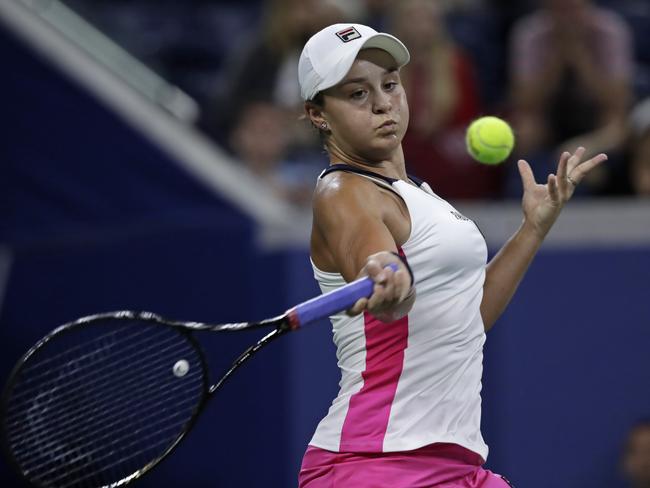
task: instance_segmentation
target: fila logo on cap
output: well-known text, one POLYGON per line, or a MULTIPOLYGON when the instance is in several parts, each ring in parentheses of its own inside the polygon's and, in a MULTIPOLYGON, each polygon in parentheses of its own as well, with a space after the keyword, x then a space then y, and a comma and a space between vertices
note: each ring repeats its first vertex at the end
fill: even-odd
POLYGON ((361 37, 361 35, 354 27, 350 27, 336 33, 337 36, 345 43, 361 37))

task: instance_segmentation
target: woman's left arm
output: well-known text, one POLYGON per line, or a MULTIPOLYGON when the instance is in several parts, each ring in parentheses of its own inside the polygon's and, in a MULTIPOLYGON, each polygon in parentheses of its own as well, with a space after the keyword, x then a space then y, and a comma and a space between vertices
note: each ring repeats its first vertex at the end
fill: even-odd
POLYGON ((558 217, 564 205, 571 197, 576 187, 589 171, 607 159, 606 155, 600 154, 586 161, 581 161, 586 149, 580 146, 573 155, 565 151, 560 158, 556 175, 550 173, 545 184, 537 184, 529 164, 523 160, 518 161, 518 167, 522 180, 524 191, 522 201, 524 217, 521 227, 506 243, 487 265, 483 294, 480 309, 486 332, 491 328, 507 306, 545 237, 558 217))

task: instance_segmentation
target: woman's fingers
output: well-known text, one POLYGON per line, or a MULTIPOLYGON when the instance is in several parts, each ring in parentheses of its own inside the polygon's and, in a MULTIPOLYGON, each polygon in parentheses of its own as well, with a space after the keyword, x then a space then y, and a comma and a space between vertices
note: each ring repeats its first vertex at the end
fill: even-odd
POLYGON ((375 259, 369 258, 366 264, 365 269, 368 276, 376 283, 385 280, 382 274, 384 270, 380 263, 375 259))
POLYGON ((576 150, 567 160, 567 174, 573 177, 572 172, 579 164, 581 160, 584 155, 585 151, 585 147, 580 146, 576 150))
POLYGON ((569 187, 570 183, 568 179, 568 161, 572 155, 568 152, 563 152, 560 157, 557 170, 557 182, 560 192, 564 194, 573 190, 569 187))
POLYGON ((395 278, 398 283, 398 289, 400 292, 398 299, 398 301, 402 301, 406 299, 411 291, 411 277, 408 271, 403 269, 399 269, 395 274, 395 278))
POLYGON ((568 171, 568 161, 572 155, 566 151, 561 154, 558 165, 557 174, 558 179, 566 179, 568 171))
MULTIPOLYGON (((556 184, 561 198, 569 199, 576 187, 588 172, 607 159, 606 155, 601 153, 586 161, 581 161, 585 154, 586 150, 583 146, 579 146, 572 155, 566 151, 561 154, 557 169, 556 184)), ((549 192, 552 190, 549 182, 549 192)), ((553 195, 550 196, 554 200, 553 195)))
POLYGON ((575 181, 576 184, 580 182, 588 172, 594 168, 608 159, 607 155, 601 153, 588 160, 577 165, 574 169, 570 174, 571 179, 575 181))
POLYGON ((550 174, 548 177, 547 183, 549 196, 551 200, 554 204, 560 204, 561 200, 560 193, 558 186, 558 179, 555 174, 550 174))
POLYGON ((518 161, 518 167, 522 181, 522 184, 525 190, 532 187, 536 184, 532 170, 528 162, 522 159, 518 161))
POLYGON ((400 294, 396 280, 395 273, 389 268, 384 270, 383 277, 385 278, 381 281, 375 283, 373 294, 370 298, 368 303, 368 307, 370 310, 381 307, 383 305, 389 305, 397 302, 400 294))
POLYGON ((374 283, 372 295, 366 299, 358 300, 353 307, 348 310, 348 314, 355 315, 361 312, 365 309, 374 314, 383 312, 392 308, 400 303, 408 297, 411 291, 411 278, 410 274, 398 257, 389 252, 380 252, 369 257, 364 269, 368 277, 372 279, 374 283), (394 271, 388 264, 395 264, 399 267, 397 271, 394 271))
POLYGON ((351 316, 357 315, 367 308, 368 298, 361 298, 349 309, 348 309, 346 313, 351 316))

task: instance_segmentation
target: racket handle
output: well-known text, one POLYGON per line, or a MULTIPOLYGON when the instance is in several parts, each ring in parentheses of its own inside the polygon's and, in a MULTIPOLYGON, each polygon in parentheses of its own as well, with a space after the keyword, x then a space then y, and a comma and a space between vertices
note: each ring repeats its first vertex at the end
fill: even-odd
MULTIPOLYGON (((364 277, 343 286, 332 291, 299 304, 287 312, 289 319, 291 329, 296 329, 303 325, 322 319, 341 311, 346 310, 353 306, 359 299, 371 296, 374 288, 374 283, 372 279, 368 277, 364 277)), ((396 264, 392 263, 387 266, 395 272, 398 268, 396 264)))

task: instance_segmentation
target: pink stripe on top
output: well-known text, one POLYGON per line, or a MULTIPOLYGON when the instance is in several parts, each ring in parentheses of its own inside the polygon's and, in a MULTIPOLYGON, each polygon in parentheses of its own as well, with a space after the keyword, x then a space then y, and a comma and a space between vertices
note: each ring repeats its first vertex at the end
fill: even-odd
POLYGON ((408 342, 408 315, 392 323, 384 323, 364 311, 364 328, 366 340, 366 366, 362 375, 364 382, 362 389, 351 396, 348 411, 343 424, 339 448, 341 452, 381 452, 388 424, 392 404, 403 367, 404 351, 408 342))

